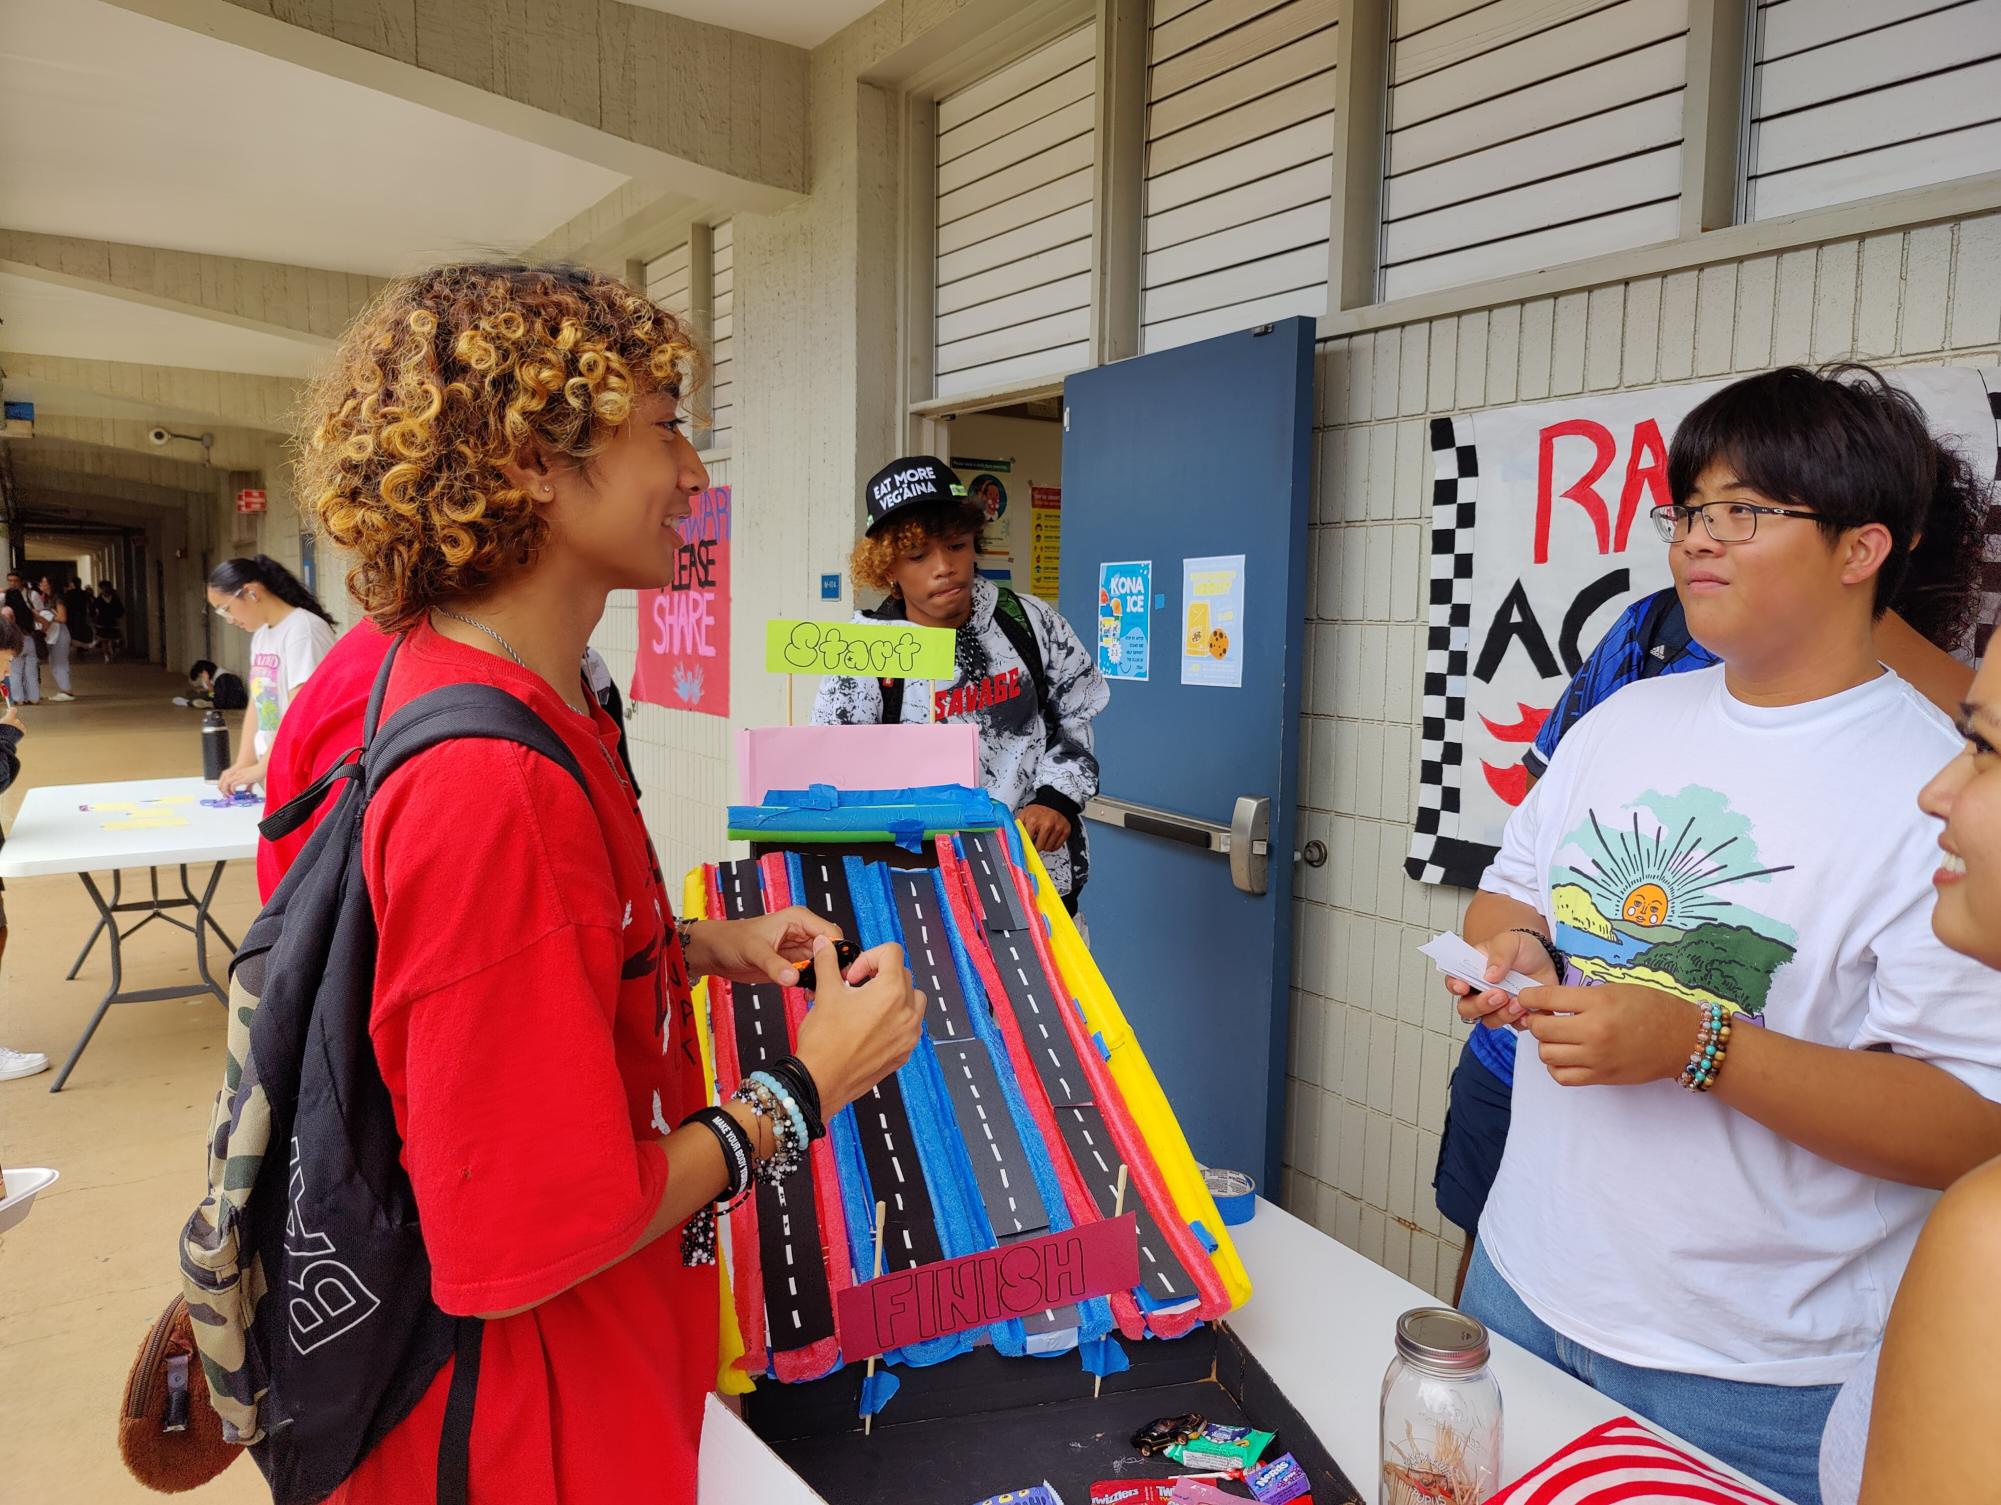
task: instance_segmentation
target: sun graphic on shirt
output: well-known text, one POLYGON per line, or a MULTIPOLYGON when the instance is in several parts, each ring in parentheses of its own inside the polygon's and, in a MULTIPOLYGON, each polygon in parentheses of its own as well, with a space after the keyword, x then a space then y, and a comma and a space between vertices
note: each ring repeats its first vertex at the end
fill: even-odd
POLYGON ((1647 882, 1636 887, 1627 895, 1623 909, 1623 918, 1631 924, 1650 927, 1660 926, 1666 919, 1670 903, 1668 893, 1659 883, 1647 882))
POLYGON ((1605 828, 1594 813, 1590 818, 1590 870, 1573 866, 1572 872, 1590 890, 1595 906, 1605 916, 1642 929, 1688 929, 1712 922, 1728 903, 1719 891, 1741 882, 1790 870, 1788 866, 1766 867, 1734 835, 1713 843, 1706 841, 1691 818, 1677 833, 1654 821, 1652 831, 1645 830, 1636 811, 1630 826, 1605 828))

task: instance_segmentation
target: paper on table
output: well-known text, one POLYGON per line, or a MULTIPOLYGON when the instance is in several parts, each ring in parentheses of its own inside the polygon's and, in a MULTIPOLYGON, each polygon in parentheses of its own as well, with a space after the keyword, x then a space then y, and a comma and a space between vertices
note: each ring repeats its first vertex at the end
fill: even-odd
POLYGON ((1440 972, 1483 991, 1500 991, 1514 998, 1524 989, 1540 986, 1535 980, 1517 971, 1510 971, 1500 982, 1488 982, 1485 978, 1486 960, 1480 952, 1461 937, 1448 932, 1442 933, 1418 948, 1423 955, 1432 960, 1440 972))
POLYGON ((164 806, 185 805, 193 803, 194 796, 182 794, 149 798, 141 803, 150 806, 164 806))
POLYGON ((185 826, 190 823, 185 817, 177 815, 150 815, 104 822, 102 829, 109 831, 141 830, 185 826))

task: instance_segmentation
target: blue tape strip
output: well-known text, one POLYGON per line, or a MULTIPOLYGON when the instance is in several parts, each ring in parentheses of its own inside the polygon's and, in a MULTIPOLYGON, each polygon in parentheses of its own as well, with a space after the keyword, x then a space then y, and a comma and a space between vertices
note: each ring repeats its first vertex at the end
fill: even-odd
POLYGON ((900 1388, 900 1378, 885 1365, 878 1365, 876 1373, 871 1376, 865 1376, 861 1388, 858 1415, 866 1417, 879 1413, 900 1388))
POLYGON ((1101 1377, 1126 1372, 1131 1368, 1131 1361, 1123 1348, 1114 1337, 1105 1336, 1082 1343, 1079 1349, 1082 1366, 1085 1372, 1101 1377))
MULTIPOLYGON (((924 832, 946 833, 964 830, 989 830, 1010 825, 1009 812, 986 792, 961 786, 935 786, 897 790, 863 791, 837 790, 831 785, 817 785, 805 790, 773 790, 757 805, 729 806, 727 818, 731 832, 763 832, 833 834, 915 830, 920 842, 924 832)), ((899 846, 906 839, 897 834, 899 846)))
POLYGON ((1216 1236, 1212 1234, 1200 1220, 1191 1220, 1189 1224, 1191 1230, 1209 1253, 1214 1254, 1219 1250, 1220 1244, 1216 1236))
POLYGON ((1091 1038, 1102 1059, 1109 1062, 1111 1054, 1111 1050, 1104 1038, 1102 1031, 1092 1031, 1091 1038))

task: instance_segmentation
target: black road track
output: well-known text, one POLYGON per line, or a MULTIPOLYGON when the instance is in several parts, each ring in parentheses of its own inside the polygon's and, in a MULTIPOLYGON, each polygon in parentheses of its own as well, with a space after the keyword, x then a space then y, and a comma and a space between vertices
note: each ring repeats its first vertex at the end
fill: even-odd
MULTIPOLYGON (((834 1335, 833 1315, 822 1253, 822 1242, 810 1164, 775 1185, 760 1182, 756 1189, 760 1260, 763 1272, 768 1346, 775 1352, 805 1347, 834 1335)), ((791 1051, 783 992, 773 984, 731 986, 737 1057, 744 1077, 791 1051)), ((726 919, 756 917, 764 912, 756 862, 747 860, 717 865, 726 919)))
MULTIPOLYGON (((892 1074, 854 1104, 855 1121, 874 1196, 885 1204, 883 1258, 885 1271, 938 1262, 944 1258, 935 1219, 898 1078, 892 1074)), ((804 892, 794 896, 797 902, 840 925, 845 937, 857 937, 858 925, 842 859, 807 852, 798 855, 804 875, 804 892)))
MULTIPOLYGON (((1053 1108, 1058 1129, 1102 1216, 1111 1217, 1117 1197, 1118 1152, 1092 1094, 1092 1088, 1057 1009, 1070 1005, 1051 997, 1023 908, 1007 866, 1004 839, 997 833, 976 833, 962 838, 970 871, 985 908, 989 948, 1019 1028, 1053 1108)), ((1156 1223, 1136 1185, 1129 1180, 1125 1210, 1136 1213, 1143 1287, 1161 1304, 1173 1305, 1199 1298, 1199 1289, 1156 1223)))

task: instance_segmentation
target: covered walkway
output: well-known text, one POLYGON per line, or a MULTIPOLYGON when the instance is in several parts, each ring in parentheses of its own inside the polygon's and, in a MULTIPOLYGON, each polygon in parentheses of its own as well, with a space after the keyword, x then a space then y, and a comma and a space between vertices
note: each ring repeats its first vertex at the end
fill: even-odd
MULTIPOLYGON (((155 1498, 124 1474, 114 1445, 121 1386, 144 1327, 177 1289, 174 1234, 203 1191, 203 1136, 223 1067, 224 1015, 219 1003, 198 999, 113 1008, 62 1094, 48 1092, 54 1073, 0 1084, 0 1161, 58 1167, 63 1178, 4 1240, 6 1274, 0 1314, 0 1431, 8 1440, 6 1498, 55 1505, 104 1505, 155 1498)), ((199 713, 170 704, 181 677, 149 666, 79 667, 76 703, 25 708, 21 776, 0 807, 10 828, 25 790, 35 786, 200 773, 199 713)), ((63 979, 89 929, 90 906, 76 878, 48 877, 7 883, 8 944, 0 972, 0 1043, 45 1052, 59 1065, 107 983, 105 949, 97 948, 74 982, 63 979)), ((193 979, 193 952, 184 931, 152 924, 126 949, 127 974, 149 986, 193 979)), ((217 900, 217 917, 238 938, 257 907, 251 863, 229 867, 217 900)), ((253 1467, 245 1461, 191 1499, 215 1502, 269 1500, 253 1467)))

